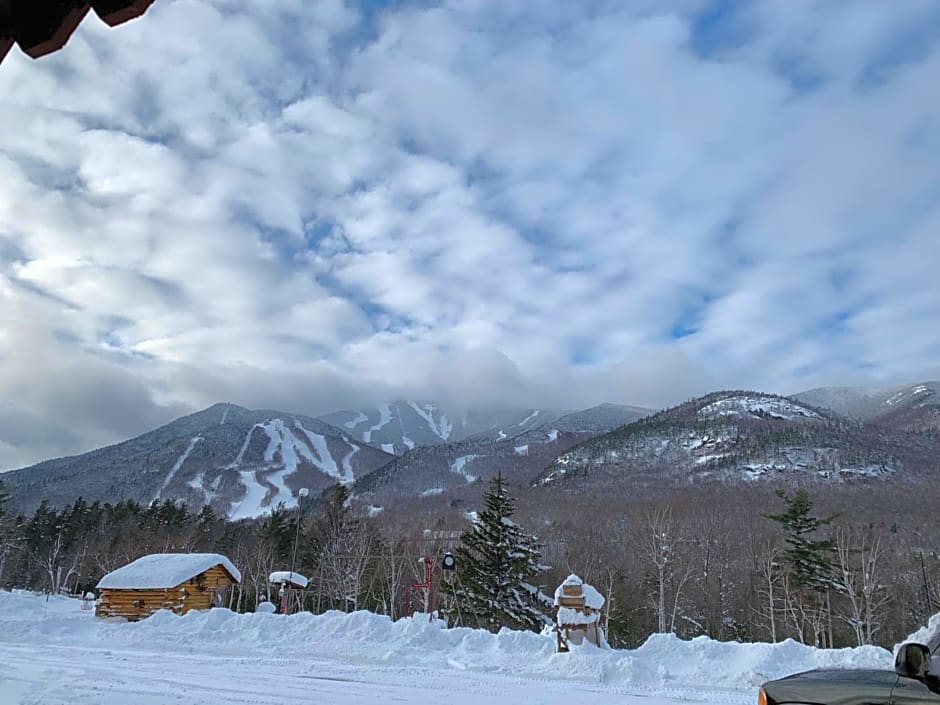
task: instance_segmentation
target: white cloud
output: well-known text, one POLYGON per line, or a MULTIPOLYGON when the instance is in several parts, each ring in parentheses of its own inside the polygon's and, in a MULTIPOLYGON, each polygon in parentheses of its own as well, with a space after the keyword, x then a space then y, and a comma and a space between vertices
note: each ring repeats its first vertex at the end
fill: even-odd
POLYGON ((879 2, 746 4, 711 21, 709 2, 555 3, 450 2, 436 8, 398 5, 376 12, 337 0, 240 3, 160 0, 142 18, 112 31, 89 18, 63 51, 34 63, 13 52, 0 72, 0 238, 0 468, 88 447, 146 429, 183 410, 223 400, 315 413, 408 394, 458 404, 584 406, 606 400, 655 405, 672 403, 719 386, 789 391, 824 382, 896 380, 935 368, 940 350, 938 224, 940 19, 933 3, 912 1, 901 14, 879 2))

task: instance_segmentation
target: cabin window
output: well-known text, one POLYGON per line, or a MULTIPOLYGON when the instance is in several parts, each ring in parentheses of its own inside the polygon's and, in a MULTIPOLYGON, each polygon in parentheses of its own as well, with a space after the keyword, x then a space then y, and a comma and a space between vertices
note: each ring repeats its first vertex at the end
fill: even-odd
POLYGON ((144 600, 139 598, 132 601, 132 605, 136 608, 143 608, 144 606, 144 600))

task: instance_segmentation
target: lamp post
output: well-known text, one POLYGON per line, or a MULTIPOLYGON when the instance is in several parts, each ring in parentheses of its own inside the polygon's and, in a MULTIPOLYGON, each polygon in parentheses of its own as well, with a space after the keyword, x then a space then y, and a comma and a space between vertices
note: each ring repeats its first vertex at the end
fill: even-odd
MULTIPOLYGON (((309 493, 308 488, 301 488, 298 492, 298 512, 295 531, 295 535, 293 543, 289 579, 287 589, 290 590, 294 582, 293 578, 295 569, 296 555, 303 510, 303 500, 309 493)), ((285 604, 289 605, 289 599, 285 604)), ((288 606, 286 611, 290 612, 288 606)))

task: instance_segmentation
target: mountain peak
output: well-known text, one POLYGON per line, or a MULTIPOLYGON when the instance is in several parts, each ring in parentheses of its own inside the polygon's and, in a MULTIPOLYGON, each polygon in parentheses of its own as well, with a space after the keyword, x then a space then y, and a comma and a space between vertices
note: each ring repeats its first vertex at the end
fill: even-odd
POLYGON ((209 503, 217 512, 235 519, 265 514, 281 502, 288 507, 295 505, 297 492, 303 486, 317 492, 337 482, 348 483, 390 461, 391 455, 359 442, 341 430, 314 418, 270 410, 250 410, 234 404, 218 403, 130 440, 73 457, 53 460, 4 474, 3 478, 18 508, 28 511, 47 498, 54 505, 66 504, 81 495, 89 500, 114 501, 129 499, 144 503, 162 499, 181 500, 194 507, 209 503))
POLYGON ((711 480, 739 482, 798 475, 810 479, 829 481, 890 476, 902 467, 923 465, 913 449, 899 448, 861 424, 791 398, 754 391, 732 390, 712 393, 665 410, 573 448, 555 460, 536 480, 537 484, 584 482, 649 486, 711 480))
POLYGON ((926 381, 896 386, 884 387, 820 387, 795 394, 790 398, 818 407, 827 409, 843 415, 867 421, 881 419, 890 424, 892 420, 902 417, 908 420, 936 417, 937 413, 931 410, 940 409, 940 381, 926 381))
POLYGON ((407 400, 380 404, 376 407, 336 412, 319 417, 323 421, 342 429, 358 440, 399 455, 420 447, 459 442, 472 437, 481 437, 499 440, 512 437, 560 417, 564 412, 542 409, 488 409, 457 412, 446 410, 444 406, 435 402, 407 400))

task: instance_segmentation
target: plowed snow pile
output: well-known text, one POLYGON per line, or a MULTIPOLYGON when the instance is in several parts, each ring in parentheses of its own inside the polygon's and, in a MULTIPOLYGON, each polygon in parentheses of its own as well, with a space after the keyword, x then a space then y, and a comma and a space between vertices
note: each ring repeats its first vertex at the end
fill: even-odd
POLYGON ((599 650, 589 645, 575 649, 569 654, 556 654, 553 639, 528 632, 503 631, 495 635, 475 629, 445 629, 442 623, 423 616, 396 621, 367 612, 289 615, 239 614, 219 609, 179 616, 163 611, 137 624, 97 620, 75 600, 59 597, 45 598, 27 593, 0 592, 0 643, 106 648, 112 652, 142 650, 163 653, 200 653, 232 658, 279 653, 381 668, 402 667, 482 674, 498 674, 529 679, 612 685, 621 693, 661 694, 686 700, 713 701, 719 691, 747 703, 762 681, 813 668, 892 667, 892 655, 878 647, 819 650, 790 641, 776 644, 722 643, 703 638, 684 641, 670 635, 655 635, 635 651, 599 650))

